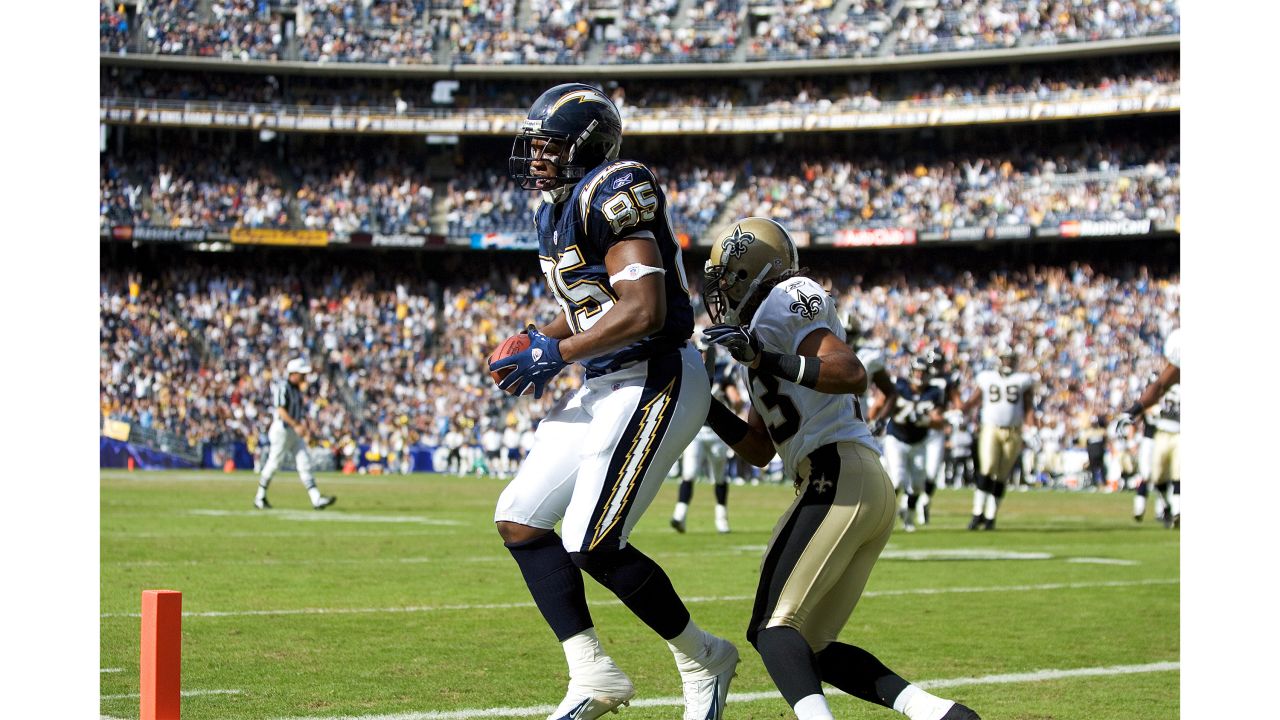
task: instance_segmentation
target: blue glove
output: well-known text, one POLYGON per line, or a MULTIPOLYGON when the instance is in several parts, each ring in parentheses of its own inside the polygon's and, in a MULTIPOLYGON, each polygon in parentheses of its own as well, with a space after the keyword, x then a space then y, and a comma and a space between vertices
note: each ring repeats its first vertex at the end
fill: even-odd
POLYGON ((702 336, 707 343, 719 345, 727 349, 730 354, 738 361, 749 365, 756 360, 761 351, 760 343, 747 325, 718 324, 710 327, 703 331, 702 336))
POLYGON ((568 364, 563 359, 558 348, 560 341, 542 334, 532 324, 525 328, 531 342, 530 347, 521 352, 491 363, 488 369, 492 372, 507 368, 513 368, 498 385, 500 389, 515 395, 522 395, 532 384, 535 399, 541 397, 548 382, 568 364))

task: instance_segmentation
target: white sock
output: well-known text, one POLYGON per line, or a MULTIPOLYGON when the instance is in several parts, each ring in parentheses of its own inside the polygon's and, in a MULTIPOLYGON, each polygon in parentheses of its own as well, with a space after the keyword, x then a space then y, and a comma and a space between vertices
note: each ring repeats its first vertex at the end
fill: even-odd
POLYGON ((975 490, 974 494, 973 509, 972 515, 982 515, 987 494, 985 491, 979 490, 975 490))
POLYGON ((667 641, 668 645, 679 661, 685 658, 696 661, 705 659, 709 653, 712 637, 695 624, 691 619, 682 632, 674 638, 667 641))
POLYGON ((317 487, 313 486, 308 489, 308 493, 311 501, 313 505, 319 503, 322 496, 320 492, 317 487))
POLYGON ((592 664, 605 656, 595 629, 591 627, 565 640, 562 644, 571 677, 575 675, 580 668, 592 664))
POLYGON ((677 502, 672 518, 678 522, 683 522, 686 518, 689 505, 684 502, 677 502))
POLYGON ((991 494, 988 494, 986 500, 984 517, 989 520, 994 520, 999 505, 1000 499, 991 494))
POLYGON ((817 693, 805 697, 796 702, 793 708, 798 720, 835 720, 824 695, 817 693))
POLYGON ((1135 517, 1141 517, 1145 515, 1146 503, 1146 497, 1139 495, 1135 495, 1133 506, 1133 513, 1135 517))
POLYGON ((906 688, 895 699, 892 706, 894 710, 907 716, 912 720, 940 720, 955 702, 935 696, 912 684, 908 684, 906 688))
POLYGON ((723 521, 727 522, 727 506, 722 504, 717 504, 715 508, 715 517, 717 521, 723 521))
POLYGON ((1180 492, 1174 491, 1171 486, 1171 490, 1169 498, 1169 503, 1170 511, 1173 517, 1180 517, 1180 492))
POLYGON ((264 500, 267 495, 267 488, 260 484, 258 488, 256 496, 256 500, 264 500))

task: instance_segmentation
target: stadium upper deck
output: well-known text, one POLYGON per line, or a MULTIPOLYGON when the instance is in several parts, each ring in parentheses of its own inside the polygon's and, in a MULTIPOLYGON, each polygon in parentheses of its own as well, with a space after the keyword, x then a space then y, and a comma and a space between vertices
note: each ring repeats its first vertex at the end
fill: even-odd
POLYGON ((352 63, 397 66, 642 65, 692 63, 732 63, 859 58, 874 59, 987 50, 1033 51, 1038 48, 1177 36, 1181 27, 1177 0, 917 0, 702 0, 667 0, 628 4, 618 0, 373 0, 270 0, 135 0, 131 2, 100 1, 100 52, 128 56, 184 56, 251 63, 352 63))

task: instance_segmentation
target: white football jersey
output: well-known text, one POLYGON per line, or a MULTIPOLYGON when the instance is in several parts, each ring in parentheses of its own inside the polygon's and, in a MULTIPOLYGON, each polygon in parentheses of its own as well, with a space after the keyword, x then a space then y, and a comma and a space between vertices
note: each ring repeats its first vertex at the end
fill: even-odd
MULTIPOLYGON (((1154 425, 1157 430, 1174 433, 1180 432, 1180 384, 1174 384, 1161 399, 1155 409, 1154 425)), ((1166 340, 1164 351, 1164 356, 1171 365, 1180 368, 1180 328, 1172 331, 1166 340)))
POLYGON ((981 421, 983 425, 1020 428, 1025 414, 1024 394, 1034 387, 1034 380, 1030 374, 1022 372, 1016 372, 1004 376, 996 370, 984 370, 977 375, 976 381, 979 391, 983 393, 983 404, 981 412, 981 421))
MULTIPOLYGON (((751 372, 749 390, 753 406, 769 428, 770 435, 788 471, 794 472, 805 457, 818 448, 834 442, 854 441, 880 452, 879 446, 868 429, 854 395, 822 393, 774 376, 751 372)), ((801 341, 816 329, 826 328, 844 342, 846 336, 833 300, 820 285, 807 277, 794 277, 775 286, 754 315, 751 325, 763 349, 782 354, 796 354, 801 341)))

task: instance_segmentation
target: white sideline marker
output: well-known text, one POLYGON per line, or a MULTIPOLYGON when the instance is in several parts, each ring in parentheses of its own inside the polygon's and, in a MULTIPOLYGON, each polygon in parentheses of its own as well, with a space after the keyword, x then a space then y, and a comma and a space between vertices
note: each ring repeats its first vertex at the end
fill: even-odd
MULTIPOLYGON (((372 608, 315 608, 227 611, 183 612, 183 617, 239 617, 335 614, 414 613, 423 612, 535 608, 534 602, 466 604, 372 608)), ((1179 579, 1151 579, 1131 581, 1112 581, 976 587, 921 588, 864 592, 862 597, 891 597, 917 595, 963 594, 993 592, 1026 592, 1075 589, 1110 588, 1179 584, 1179 579)), ((685 597, 685 603, 705 603, 754 600, 754 595, 685 597)), ((140 613, 102 613, 99 618, 140 618, 140 613)), ((594 606, 621 606, 621 600, 600 600, 594 606)))
MULTIPOLYGON (((1180 671, 1180 662, 1160 662, 1141 665, 1130 665, 1067 669, 1048 669, 1019 673, 920 681, 916 684, 924 689, 954 687, 972 685, 1036 682, 1085 677, 1100 677, 1153 672, 1180 671)), ((518 708, 504 707, 447 711, 432 711, 353 716, 312 716, 280 718, 275 720, 470 720, 474 718, 515 717, 542 716, 554 710, 553 704, 518 708)), ((728 703, 733 704, 775 699, 782 700, 777 690, 764 692, 730 693, 728 703)), ((650 707, 683 706, 683 697, 639 698, 631 702, 632 707, 650 707)), ((832 687, 829 692, 834 695, 845 695, 832 687)))
MULTIPOLYGON (((242 694, 244 691, 237 689, 212 689, 204 690, 197 689, 193 690, 184 690, 180 693, 182 697, 195 697, 215 695, 235 695, 242 694)), ((140 699, 140 693, 127 693, 125 694, 104 695, 100 696, 100 700, 111 700, 140 699)))
POLYGON ((1077 557, 1067 559, 1068 563, 1087 564, 1113 565, 1124 566, 1131 566, 1139 564, 1138 561, 1114 558, 1090 557, 1077 557))

